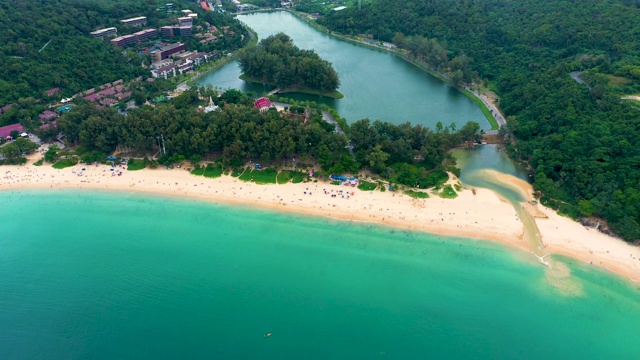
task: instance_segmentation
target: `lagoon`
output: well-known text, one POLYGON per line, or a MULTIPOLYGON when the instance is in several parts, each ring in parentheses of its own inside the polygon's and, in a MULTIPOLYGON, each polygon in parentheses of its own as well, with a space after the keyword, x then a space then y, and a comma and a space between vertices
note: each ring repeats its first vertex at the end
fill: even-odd
MULTIPOLYGON (((339 89, 346 97, 338 100, 319 97, 315 95, 289 94, 281 95, 298 100, 311 100, 325 103, 333 108, 350 123, 363 118, 386 121, 397 124, 408 121, 414 124, 421 124, 434 129, 437 122, 441 122, 446 126, 454 123, 459 127, 470 121, 477 121, 483 129, 490 129, 490 125, 476 104, 456 89, 392 54, 339 40, 316 30, 288 13, 282 12, 256 13, 237 17, 258 33, 259 38, 264 38, 282 31, 290 36, 298 47, 305 49, 313 49, 323 58, 331 62, 338 73, 342 83, 339 89)), ((200 86, 210 85, 224 89, 233 88, 260 94, 272 90, 269 86, 247 83, 239 79, 241 73, 237 61, 233 61, 198 81, 200 86)))

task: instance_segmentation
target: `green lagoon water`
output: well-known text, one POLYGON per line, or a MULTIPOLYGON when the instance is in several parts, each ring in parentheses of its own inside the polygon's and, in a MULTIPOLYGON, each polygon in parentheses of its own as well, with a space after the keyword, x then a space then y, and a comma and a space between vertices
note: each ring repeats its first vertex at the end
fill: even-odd
POLYGON ((119 193, 76 191, 0 192, 0 218, 3 224, 0 240, 0 359, 593 359, 638 359, 637 333, 640 326, 640 290, 621 279, 566 261, 583 290, 582 296, 563 296, 547 283, 543 267, 525 255, 488 242, 441 237, 395 229, 184 200, 119 193))
MULTIPOLYGON (((351 123, 363 118, 386 121, 397 124, 409 121, 414 124, 421 124, 434 129, 438 120, 447 126, 454 123, 460 127, 469 121, 477 121, 483 129, 489 129, 490 125, 476 104, 453 87, 430 75, 413 65, 389 53, 338 40, 311 27, 287 12, 271 12, 242 15, 238 18, 256 31, 261 39, 282 31, 290 36, 298 47, 315 51, 323 58, 331 62, 340 76, 341 84, 339 91, 345 95, 344 99, 335 100, 312 95, 296 94, 283 94, 283 96, 300 100, 311 100, 324 103, 337 110, 339 114, 351 123)), ((249 83, 239 79, 241 72, 237 61, 233 61, 198 81, 200 86, 211 85, 224 89, 233 88, 260 94, 270 91, 272 87, 249 83)))

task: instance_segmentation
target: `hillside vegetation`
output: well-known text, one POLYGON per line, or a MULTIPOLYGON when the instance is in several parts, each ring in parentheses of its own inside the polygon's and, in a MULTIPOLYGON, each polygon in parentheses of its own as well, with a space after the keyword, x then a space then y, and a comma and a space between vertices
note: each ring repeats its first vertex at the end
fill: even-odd
POLYGON ((370 34, 381 40, 394 41, 408 49, 413 56, 429 63, 433 67, 457 76, 460 82, 472 82, 489 87, 501 96, 500 106, 508 118, 508 127, 517 139, 510 149, 511 156, 532 166, 535 178, 534 186, 545 202, 574 217, 594 215, 606 219, 616 232, 629 241, 640 239, 640 109, 635 101, 621 100, 622 96, 640 93, 640 12, 637 1, 589 0, 580 1, 496 0, 477 1, 463 0, 400 2, 388 0, 377 0, 362 5, 362 9, 352 8, 337 12, 327 11, 318 21, 332 30, 349 34, 370 34), (570 76, 578 71, 581 84, 570 76))

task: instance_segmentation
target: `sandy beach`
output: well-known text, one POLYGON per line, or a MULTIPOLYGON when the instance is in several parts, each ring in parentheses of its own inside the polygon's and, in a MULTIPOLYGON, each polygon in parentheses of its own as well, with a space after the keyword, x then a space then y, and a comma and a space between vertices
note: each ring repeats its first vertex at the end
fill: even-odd
MULTIPOLYGON (((443 235, 492 240, 531 253, 530 245, 523 239, 523 224, 513 206, 488 189, 462 190, 456 199, 443 199, 433 195, 427 199, 415 199, 398 192, 362 191, 350 186, 335 186, 321 181, 286 185, 257 185, 228 176, 212 179, 192 175, 183 169, 146 169, 139 171, 128 171, 123 167, 116 167, 113 172, 108 165, 78 165, 60 170, 52 168, 49 164, 34 167, 35 155, 24 166, 0 166, 0 191, 13 191, 29 189, 83 189, 137 192, 196 199, 219 203, 238 204, 352 221, 369 222, 443 235)), ((593 229, 589 229, 544 207, 523 204, 534 217, 541 234, 546 253, 566 255, 590 265, 602 267, 640 283, 640 248, 631 246, 621 240, 607 236, 593 229)), ((507 182, 532 198, 532 186, 522 180, 502 175, 500 181, 507 182)))

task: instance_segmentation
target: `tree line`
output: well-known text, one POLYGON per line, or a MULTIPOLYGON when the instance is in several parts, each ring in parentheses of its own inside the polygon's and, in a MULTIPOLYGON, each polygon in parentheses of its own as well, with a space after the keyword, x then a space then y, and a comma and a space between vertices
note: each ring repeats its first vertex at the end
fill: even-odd
POLYGON ((447 178, 446 171, 453 162, 447 156, 447 151, 467 141, 478 141, 480 128, 478 123, 470 123, 461 128, 439 126, 436 131, 407 123, 398 125, 377 121, 372 123, 367 119, 356 122, 345 134, 335 132, 333 126, 323 123, 321 114, 307 107, 304 111, 293 114, 273 110, 261 112, 252 107, 253 100, 245 94, 236 90, 229 90, 213 101, 222 108, 206 114, 195 107, 204 104, 210 90, 193 88, 164 105, 134 109, 125 116, 110 108, 97 109, 90 103, 64 115, 58 121, 58 128, 65 136, 65 141, 85 153, 109 154, 118 147, 138 156, 151 156, 159 152, 161 143, 166 153, 165 160, 188 159, 218 159, 228 166, 237 167, 248 161, 277 164, 296 158, 309 163, 318 163, 326 173, 356 173, 365 169, 395 183, 426 188, 437 185, 447 178), (304 113, 311 115, 306 119, 294 115, 304 113))

